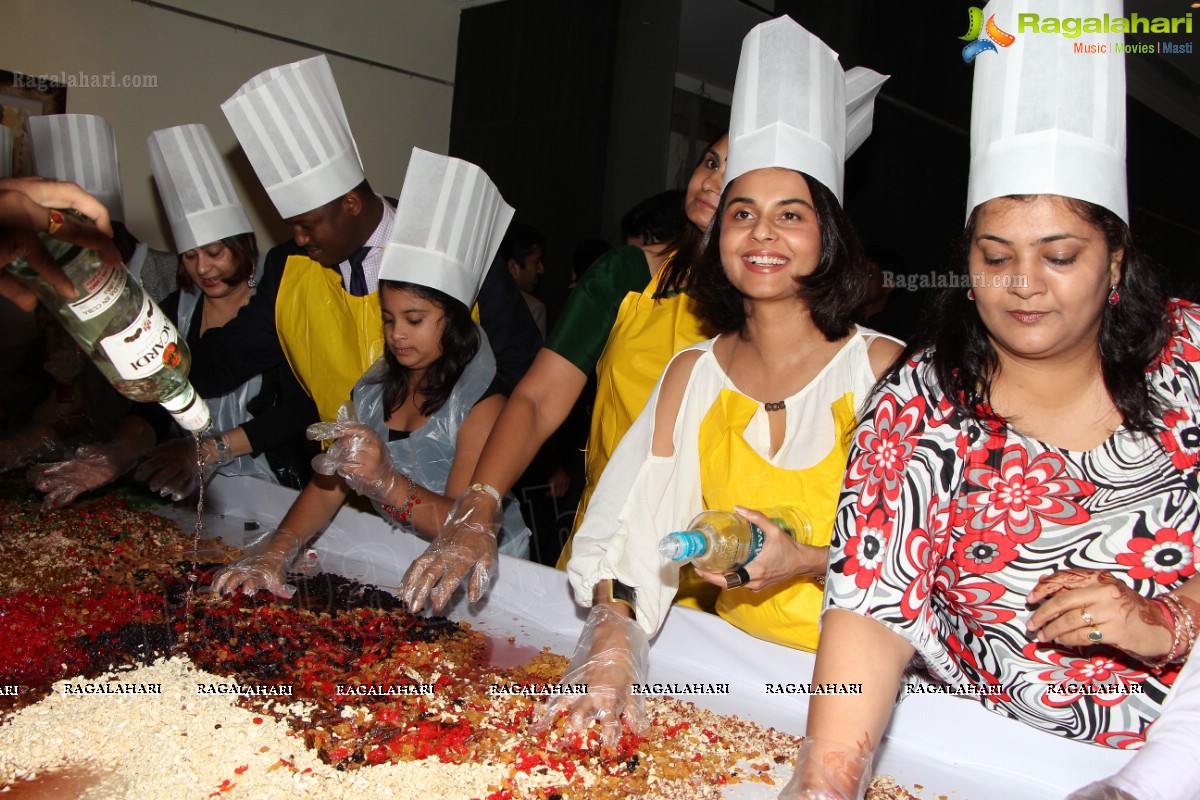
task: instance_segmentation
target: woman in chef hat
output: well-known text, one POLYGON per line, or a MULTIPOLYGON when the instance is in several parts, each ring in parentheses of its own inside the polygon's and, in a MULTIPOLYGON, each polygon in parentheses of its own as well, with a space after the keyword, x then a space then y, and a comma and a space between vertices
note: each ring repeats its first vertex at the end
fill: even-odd
MULTIPOLYGON (((252 593, 261 588, 286 597, 295 590, 285 584, 287 567, 306 542, 334 516, 351 491, 369 498, 381 516, 399 529, 432 539, 445 518, 455 497, 465 489, 478 454, 505 400, 493 385, 497 367, 485 335, 469 313, 513 212, 481 169, 466 162, 414 149, 398 204, 395 224, 380 267, 380 295, 385 351, 356 384, 337 421, 310 426, 309 438, 332 441, 326 452, 313 461, 318 472, 259 551, 220 572, 214 581, 216 591, 252 593)), ((514 497, 502 502, 499 552, 527 558, 530 537, 514 497)))
MULTIPOLYGON (((274 367, 258 374, 227 395, 205 398, 213 418, 213 429, 202 438, 199 469, 195 443, 190 436, 182 437, 156 405, 135 405, 111 441, 82 447, 70 461, 35 468, 35 486, 46 493, 48 505, 64 505, 83 492, 101 487, 130 469, 159 440, 168 439, 143 460, 134 473, 135 479, 147 482, 152 490, 177 500, 189 495, 217 470, 227 475, 255 477, 300 488, 311 473, 308 463, 315 451, 302 435, 306 427, 317 419, 315 406, 299 385, 282 358, 274 367)), ((176 278, 181 288, 163 299, 162 310, 192 343, 206 330, 224 325, 249 302, 260 268, 256 238, 207 127, 193 124, 156 131, 148 139, 151 166, 179 254, 176 278)))
POLYGON ((651 399, 610 461, 579 531, 568 572, 578 602, 593 607, 564 683, 588 683, 590 693, 551 703, 542 724, 548 724, 560 707, 569 707, 574 727, 598 718, 604 740, 614 741, 624 723, 635 730, 645 725, 644 712, 630 686, 644 681, 649 639, 663 623, 679 585, 679 570, 658 554, 658 538, 681 529, 702 509, 736 510, 767 533, 765 546, 754 560, 730 574, 704 574, 721 589, 716 611, 731 623, 760 638, 807 650, 815 648, 827 546, 857 407, 898 352, 901 345, 857 326, 851 321, 866 289, 866 267, 858 240, 841 205, 844 158, 869 132, 873 97, 885 78, 863 68, 844 73, 832 49, 791 20, 783 17, 755 28, 745 39, 735 88, 725 185, 691 288, 704 319, 722 335, 682 351, 669 365, 651 399), (812 531, 795 543, 760 511, 781 505, 795 509, 811 522, 812 531))
MULTIPOLYGON (((811 698, 806 743, 785 797, 861 797, 906 666, 917 655, 937 680, 976 692, 984 706, 1048 733, 1120 749, 1140 744, 1194 642, 1200 617, 1193 548, 1200 512, 1195 493, 1197 457, 1200 309, 1166 297, 1160 273, 1139 255, 1129 234, 1125 166, 1123 58, 1080 58, 1060 36, 1030 34, 975 62, 968 218, 956 261, 965 283, 942 294, 927 335, 881 383, 872 412, 856 432, 835 528, 815 680, 861 683, 862 695, 811 698)), ((1118 1, 996 0, 983 12, 1010 30, 1022 12, 1121 16, 1118 1)), ((1083 34, 1111 46, 1111 34, 1083 34)))

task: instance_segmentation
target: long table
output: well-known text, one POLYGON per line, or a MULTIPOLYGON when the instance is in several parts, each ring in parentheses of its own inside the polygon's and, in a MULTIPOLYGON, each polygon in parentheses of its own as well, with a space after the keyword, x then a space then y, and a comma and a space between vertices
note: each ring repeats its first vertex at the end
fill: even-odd
MULTIPOLYGON (((1118 770, 1131 754, 1048 735, 988 711, 973 699, 932 694, 911 694, 899 703, 875 768, 878 773, 889 774, 924 798, 952 798, 956 800, 1060 800, 1072 790, 1118 770)), ((715 616, 676 606, 652 644, 649 680, 654 683, 729 684, 729 694, 697 694, 682 698, 721 714, 732 714, 791 733, 804 734, 808 695, 768 693, 768 685, 810 683, 815 656, 758 640, 715 616)), ((565 572, 502 555, 496 578, 485 600, 471 607, 460 593, 447 614, 501 640, 514 636, 519 644, 571 655, 586 615, 573 601, 565 572)), ((413 559, 422 553, 427 543, 413 536, 396 533, 378 516, 345 507, 311 546, 321 569, 383 587, 396 587, 413 559)), ((217 476, 208 488, 205 520, 208 532, 240 547, 248 539, 245 522, 254 521, 265 531, 283 517, 297 493, 254 479, 217 476)))

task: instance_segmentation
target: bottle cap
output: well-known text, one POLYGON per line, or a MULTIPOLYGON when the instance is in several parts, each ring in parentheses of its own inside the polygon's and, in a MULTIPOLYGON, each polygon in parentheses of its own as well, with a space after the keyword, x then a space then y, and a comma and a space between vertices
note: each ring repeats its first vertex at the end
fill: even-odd
POLYGON ((673 532, 662 538, 659 543, 660 552, 665 556, 676 561, 690 560, 704 555, 708 549, 708 541, 702 532, 693 530, 673 532))

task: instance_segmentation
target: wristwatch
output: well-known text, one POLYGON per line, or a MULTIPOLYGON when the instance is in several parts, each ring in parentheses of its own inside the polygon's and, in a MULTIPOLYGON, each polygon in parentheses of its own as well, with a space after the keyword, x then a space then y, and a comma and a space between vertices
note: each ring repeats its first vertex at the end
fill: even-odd
POLYGON ((637 590, 615 579, 609 580, 609 595, 606 599, 615 602, 619 602, 627 605, 630 609, 636 619, 636 602, 637 590))
POLYGON ((222 466, 232 463, 233 457, 230 452, 230 446, 226 433, 222 433, 215 436, 213 439, 216 450, 216 458, 215 465, 222 466))

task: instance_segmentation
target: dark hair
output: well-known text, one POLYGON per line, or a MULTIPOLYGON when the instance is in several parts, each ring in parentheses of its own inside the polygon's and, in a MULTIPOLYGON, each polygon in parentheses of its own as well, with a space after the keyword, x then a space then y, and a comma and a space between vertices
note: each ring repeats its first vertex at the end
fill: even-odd
POLYGON ((573 252, 572 263, 576 280, 579 280, 598 258, 611 249, 611 245, 606 240, 596 237, 587 239, 578 244, 573 252))
MULTIPOLYGON (((1118 304, 1105 304, 1099 335, 1099 349, 1104 385, 1129 430, 1152 434, 1159 427, 1154 420, 1161 415, 1162 403, 1148 381, 1147 370, 1165 348, 1171 330, 1166 308, 1168 298, 1165 277, 1159 265, 1139 252, 1125 222, 1104 207, 1078 199, 1063 198, 1078 216, 1102 231, 1110 254, 1123 248, 1118 304)), ((1001 422, 997 417, 985 418, 987 411, 981 404, 990 404, 992 386, 999 369, 999 358, 976 308, 963 288, 946 288, 935 299, 924 317, 923 334, 912 341, 879 385, 895 375, 914 353, 931 346, 936 348, 931 360, 940 388, 956 409, 982 424, 1001 422)), ((980 207, 974 208, 954 253, 954 264, 961 273, 969 276, 969 259, 975 237, 980 207)), ((1003 198, 1028 203, 1039 195, 1014 195, 1003 198)))
MULTIPOLYGON (((804 173, 798 173, 807 181, 813 201, 820 232, 820 255, 817 266, 811 274, 797 278, 797 296, 806 303, 814 323, 828 341, 835 341, 850 333, 855 313, 865 297, 867 272, 861 245, 848 216, 832 193, 818 181, 804 173)), ((723 192, 702 252, 692 273, 689 294, 697 304, 700 317, 719 334, 745 330, 747 314, 743 295, 733 287, 725 273, 720 254, 721 221, 732 181, 723 192)))
MULTIPOLYGON (((220 240, 231 252, 234 269, 233 273, 223 279, 224 283, 231 286, 249 280, 256 268, 259 253, 255 233, 244 233, 224 238, 220 240)), ((182 252, 178 259, 176 275, 179 288, 190 292, 195 291, 196 286, 184 267, 182 252)))
MULTIPOLYGON (((668 295, 677 292, 689 284, 693 269, 701 256, 706 233, 688 221, 670 244, 666 252, 670 257, 663 270, 657 289, 659 295, 668 295)), ((693 171, 700 166, 717 144, 727 133, 723 132, 706 145, 693 171)))
POLYGON ((535 247, 544 246, 544 236, 540 231, 529 225, 514 221, 509 226, 501 242, 498 252, 501 259, 505 263, 510 260, 516 261, 523 269, 525 260, 535 247))
POLYGON ((406 402, 409 392, 414 391, 424 395, 425 399, 419 410, 427 417, 435 413, 447 400, 467 365, 480 349, 480 338, 468 308, 460 301, 438 290, 418 284, 388 280, 379 280, 380 289, 405 290, 440 307, 444 314, 445 320, 441 338, 441 356, 426 369, 420 386, 412 386, 408 369, 398 363, 386 345, 383 354, 389 368, 379 380, 383 387, 383 404, 385 416, 398 409, 406 402))
POLYGON ((690 224, 684 212, 685 190, 669 190, 657 194, 640 202, 627 212, 621 221, 621 234, 623 242, 634 236, 642 238, 643 244, 653 244, 672 241, 678 237, 685 227, 690 224))

